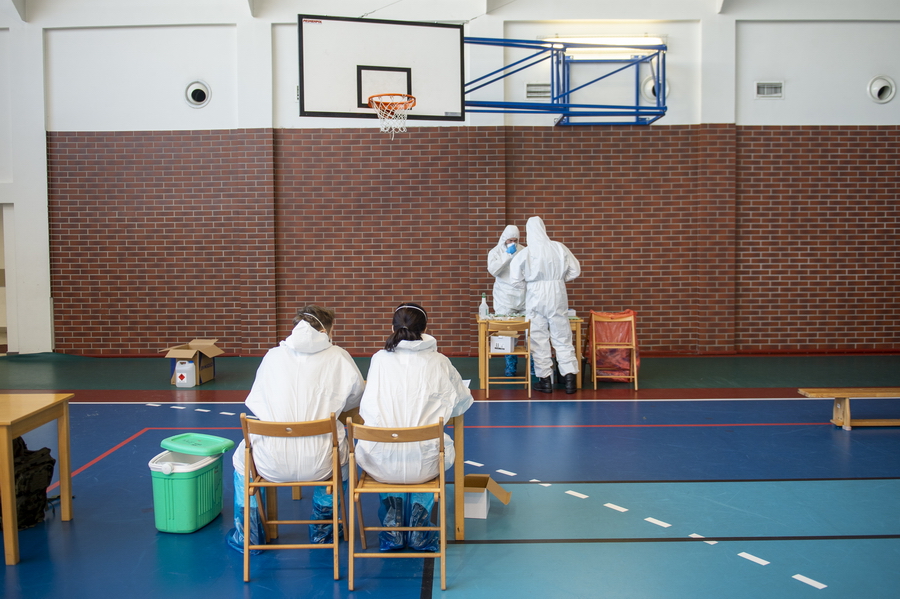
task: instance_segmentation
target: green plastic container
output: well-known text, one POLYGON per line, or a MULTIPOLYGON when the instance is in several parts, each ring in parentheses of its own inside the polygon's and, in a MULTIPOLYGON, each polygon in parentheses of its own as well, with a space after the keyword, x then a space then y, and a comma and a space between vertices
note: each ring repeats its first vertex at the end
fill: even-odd
POLYGON ((155 524, 158 531, 173 533, 191 533, 203 527, 221 513, 223 502, 223 454, 234 446, 234 442, 228 439, 197 433, 187 433, 164 439, 160 445, 167 450, 154 457, 149 463, 151 471, 154 505, 155 524))

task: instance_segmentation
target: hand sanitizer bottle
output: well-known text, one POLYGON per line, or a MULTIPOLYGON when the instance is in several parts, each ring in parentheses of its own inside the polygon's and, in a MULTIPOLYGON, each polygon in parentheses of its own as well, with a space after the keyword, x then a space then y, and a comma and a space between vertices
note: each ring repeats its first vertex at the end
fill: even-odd
POLYGON ((487 304, 486 298, 486 294, 483 293, 481 303, 479 307, 479 317, 482 319, 487 319, 490 313, 489 308, 487 304))

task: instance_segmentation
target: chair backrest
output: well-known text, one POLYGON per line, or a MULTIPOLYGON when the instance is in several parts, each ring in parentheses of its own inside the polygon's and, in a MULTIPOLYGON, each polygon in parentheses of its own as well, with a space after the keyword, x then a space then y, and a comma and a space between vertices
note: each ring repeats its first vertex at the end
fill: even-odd
POLYGON ((348 421, 348 435, 350 451, 354 453, 354 440, 361 440, 384 443, 407 443, 425 441, 435 439, 439 441, 439 450, 442 454, 444 450, 444 430, 443 417, 435 424, 416 427, 394 428, 374 427, 353 423, 351 417, 348 421))
POLYGON ((636 314, 631 310, 615 313, 596 312, 592 310, 589 331, 589 335, 593 343, 607 341, 622 343, 634 343, 636 339, 636 314))
POLYGON ((247 418, 245 413, 241 413, 241 424, 246 446, 250 448, 251 444, 250 434, 272 437, 308 437, 322 435, 332 435, 332 446, 337 447, 339 442, 337 432, 335 413, 331 413, 330 418, 305 422, 281 422, 263 421, 247 418))

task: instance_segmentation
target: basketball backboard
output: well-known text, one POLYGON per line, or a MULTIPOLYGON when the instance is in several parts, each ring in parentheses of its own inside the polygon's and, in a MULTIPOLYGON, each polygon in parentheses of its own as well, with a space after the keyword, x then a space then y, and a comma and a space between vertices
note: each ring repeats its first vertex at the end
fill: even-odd
POLYGON ((406 116, 411 120, 444 120, 461 121, 465 119, 463 58, 464 38, 462 25, 320 16, 300 14, 298 18, 299 46, 299 92, 300 116, 325 117, 376 118, 375 111, 368 107, 368 98, 375 94, 396 93, 413 95, 417 103, 406 116))

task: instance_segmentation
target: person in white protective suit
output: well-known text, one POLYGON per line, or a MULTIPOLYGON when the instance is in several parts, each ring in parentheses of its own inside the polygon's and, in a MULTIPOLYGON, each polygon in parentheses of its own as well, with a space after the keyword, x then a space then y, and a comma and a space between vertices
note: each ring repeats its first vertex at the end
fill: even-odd
POLYGON ((510 277, 513 285, 526 291, 526 318, 531 322, 531 351, 538 383, 533 388, 549 394, 553 388, 551 378, 552 370, 551 345, 555 352, 560 374, 564 377, 566 393, 575 393, 577 387, 576 376, 579 370, 579 365, 572 339, 572 332, 567 314, 568 301, 565 283, 579 276, 581 271, 580 263, 566 246, 549 238, 544 223, 540 217, 530 217, 526 224, 527 247, 515 254, 510 266, 510 277))
MULTIPOLYGON (((502 233, 498 243, 488 254, 488 272, 496 278, 493 287, 493 310, 495 314, 504 314, 523 313, 525 306, 525 290, 514 287, 510 279, 510 273, 509 266, 516 252, 524 248, 518 244, 519 228, 513 225, 507 225, 502 233)), ((518 362, 517 356, 506 355, 505 376, 515 376, 518 362)))
MULTIPOLYGON (((436 339, 426 333, 427 314, 420 304, 406 302, 395 310, 392 323, 393 331, 382 349, 372 357, 367 378, 367 385, 360 404, 360 414, 366 425, 378 427, 412 427, 436 424, 443 417, 445 424, 451 418, 465 412, 473 403, 473 396, 447 357, 437 352, 436 339)), ((355 449, 358 463, 373 479, 388 483, 420 483, 439 475, 439 468, 447 469, 452 465, 455 455, 452 439, 444 434, 445 464, 438 464, 438 446, 436 441, 413 444, 379 444, 360 440, 355 449)), ((434 501, 433 493, 421 494, 382 494, 379 515, 383 526, 428 526, 434 501)), ((439 540, 433 532, 410 531, 408 541, 406 531, 386 532, 379 533, 380 547, 383 551, 408 547, 421 551, 436 551, 439 540)))
MULTIPOLYGON (((336 416, 359 405, 365 383, 357 366, 346 350, 332 344, 330 337, 335 315, 332 310, 314 305, 307 305, 299 310, 294 320, 294 327, 289 337, 267 352, 259 366, 245 405, 260 421, 303 422, 328 418, 334 412, 336 416)), ((299 438, 281 438, 265 437, 253 438, 254 460, 260 474, 270 481, 319 480, 331 475, 331 440, 324 436, 299 438)), ((314 487, 312 519, 331 518, 333 497, 323 487, 314 487)), ((233 455, 235 500, 243 504, 243 488, 245 443, 241 441, 233 455)), ((349 452, 344 425, 338 421, 339 450, 344 482, 348 479, 349 452)), ((332 525, 310 525, 310 540, 315 543, 331 543, 332 525)), ((243 552, 242 522, 244 513, 235 507, 236 532, 228 537, 229 545, 243 552)))

